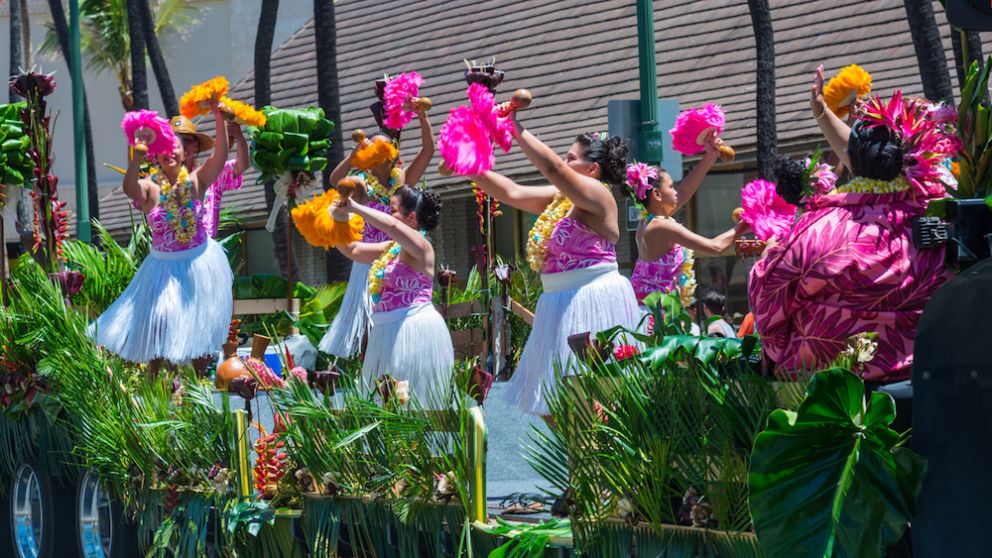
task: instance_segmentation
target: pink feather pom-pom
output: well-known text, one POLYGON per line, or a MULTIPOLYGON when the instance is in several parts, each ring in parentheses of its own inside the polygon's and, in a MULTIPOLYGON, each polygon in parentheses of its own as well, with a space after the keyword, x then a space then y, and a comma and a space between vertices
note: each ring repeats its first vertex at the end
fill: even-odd
POLYGON ((776 192, 776 185, 760 178, 746 184, 742 191, 742 208, 741 221, 749 224, 757 237, 765 241, 773 237, 780 237, 789 231, 794 221, 797 207, 788 203, 776 192))
POLYGON ((498 116, 494 95, 484 86, 478 83, 474 83, 469 86, 467 92, 472 108, 494 143, 500 147, 504 153, 508 153, 512 145, 512 138, 513 124, 509 118, 498 116))
POLYGON ((493 146, 485 126, 472 108, 462 105, 451 109, 448 119, 440 129, 437 146, 444 163, 456 174, 468 176, 477 175, 492 169, 494 162, 493 146))
POLYGON ((384 126, 394 130, 400 130, 415 118, 417 112, 403 108, 410 99, 419 96, 419 89, 425 80, 416 72, 405 72, 387 81, 384 90, 384 102, 386 114, 384 120, 384 126))
POLYGON ((130 147, 136 144, 136 135, 140 136, 143 141, 148 148, 148 156, 171 154, 178 141, 168 121, 158 116, 157 112, 143 109, 138 111, 127 112, 124 116, 121 126, 127 136, 130 147))
POLYGON ((723 133, 725 122, 725 113, 719 105, 708 104, 702 107, 687 110, 680 113, 673 128, 669 132, 673 139, 673 148, 684 155, 691 156, 703 152, 707 133, 714 130, 718 135, 723 133))

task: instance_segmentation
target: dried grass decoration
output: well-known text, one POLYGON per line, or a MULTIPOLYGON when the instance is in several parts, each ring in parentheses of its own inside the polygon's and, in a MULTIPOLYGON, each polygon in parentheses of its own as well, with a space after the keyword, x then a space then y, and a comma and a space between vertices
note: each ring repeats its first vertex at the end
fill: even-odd
POLYGON ((840 118, 847 118, 850 107, 857 99, 865 97, 871 90, 872 76, 857 64, 853 64, 842 68, 837 75, 830 79, 824 88, 823 98, 826 104, 831 111, 840 118))
POLYGON ((209 80, 194 86, 180 98, 180 111, 182 115, 190 119, 209 113, 211 102, 221 102, 222 97, 228 93, 229 87, 229 83, 227 79, 222 76, 217 76, 209 80))

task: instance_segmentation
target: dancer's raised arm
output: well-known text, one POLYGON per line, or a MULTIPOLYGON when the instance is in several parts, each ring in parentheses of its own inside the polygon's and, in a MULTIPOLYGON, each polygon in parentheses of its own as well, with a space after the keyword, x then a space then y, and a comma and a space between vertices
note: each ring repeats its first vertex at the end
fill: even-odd
POLYGON ((827 106, 823 98, 824 84, 824 75, 822 64, 817 69, 811 91, 810 105, 812 113, 829 144, 831 149, 845 167, 850 168, 850 160, 847 149, 851 128, 832 112, 827 106))
POLYGON ((470 177, 482 190, 499 201, 519 210, 539 215, 553 199, 559 190, 553 186, 523 186, 500 174, 492 171, 487 171, 485 174, 470 177))
POLYGON ((706 139, 705 150, 701 159, 685 177, 680 181, 677 193, 677 204, 675 210, 676 211, 686 205, 698 189, 702 181, 712 168, 719 156, 719 147, 722 141, 714 132, 710 132, 706 139))
POLYGON ((195 184, 195 191, 196 197, 202 199, 205 193, 216 180, 223 168, 229 151, 229 145, 226 122, 218 105, 214 104, 211 108, 215 122, 215 135, 214 150, 204 163, 194 173, 196 177, 195 184))
POLYGON ((734 243, 735 239, 748 230, 748 224, 741 223, 713 238, 708 238, 694 232, 674 220, 659 220, 647 234, 646 239, 649 243, 653 241, 664 242, 673 242, 704 255, 713 256, 719 256, 727 252, 734 243))
POLYGON ((422 147, 405 171, 404 184, 411 186, 416 186, 423 176, 435 152, 435 141, 432 128, 424 106, 414 103, 412 108, 415 109, 420 126, 422 147))
POLYGON ((123 179, 122 186, 123 191, 129 198, 135 202, 142 211, 148 211, 149 191, 152 186, 151 182, 147 180, 139 178, 141 163, 144 158, 144 153, 138 149, 134 149, 127 170, 123 179))

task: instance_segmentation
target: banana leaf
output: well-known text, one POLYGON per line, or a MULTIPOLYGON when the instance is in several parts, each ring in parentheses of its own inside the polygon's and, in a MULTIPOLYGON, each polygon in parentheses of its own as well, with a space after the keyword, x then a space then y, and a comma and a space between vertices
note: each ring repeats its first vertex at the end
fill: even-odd
POLYGON ((844 557, 871 558, 884 556, 888 546, 897 541, 914 515, 926 467, 926 459, 899 445, 900 435, 889 426, 895 417, 895 405, 891 395, 875 392, 866 400, 863 381, 848 370, 832 369, 817 374, 810 385, 805 400, 796 412, 777 410, 769 417, 766 429, 757 436, 753 447, 748 484, 750 492, 749 503, 756 533, 765 555, 799 558, 844 557))
POLYGON ((327 164, 326 153, 330 144, 329 136, 334 129, 334 123, 326 119, 322 110, 318 108, 290 109, 279 109, 269 106, 261 109, 268 119, 264 127, 249 127, 251 141, 251 159, 254 165, 261 173, 260 181, 267 181, 283 175, 287 171, 303 172, 312 174, 325 168, 327 164))
POLYGON ((20 120, 20 113, 25 106, 25 102, 10 104, 0 106, 0 148, 8 157, 0 163, 0 179, 5 184, 13 186, 22 186, 32 174, 33 166, 29 158, 23 155, 30 146, 30 139, 25 132, 20 120))

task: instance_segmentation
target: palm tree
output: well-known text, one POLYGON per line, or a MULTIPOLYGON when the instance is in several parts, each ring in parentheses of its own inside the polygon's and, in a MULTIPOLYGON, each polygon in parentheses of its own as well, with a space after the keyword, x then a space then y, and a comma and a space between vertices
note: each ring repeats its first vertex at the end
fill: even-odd
MULTIPOLYGON (((318 103, 325 112, 326 117, 335 123, 328 159, 327 171, 321 174, 325 191, 329 186, 329 170, 334 168, 344 157, 344 152, 336 53, 336 35, 335 8, 332 0, 314 0, 315 46, 316 50, 318 103)), ((350 273, 350 261, 335 250, 328 252, 326 260, 327 277, 328 281, 347 280, 350 273)))
POLYGON ((909 25, 920 71, 925 97, 934 102, 940 101, 953 102, 953 93, 944 48, 939 29, 937 25, 931 0, 904 0, 909 25))
POLYGON ((255 106, 261 108, 271 103, 271 74, 270 69, 272 46, 279 6, 279 0, 262 0, 256 37, 254 53, 254 86, 255 106))
MULTIPOLYGON (((130 110, 133 104, 128 93, 131 89, 130 32, 127 9, 129 0, 80 0, 81 29, 81 47, 86 68, 97 73, 112 71, 117 79, 122 105, 125 110, 130 110)), ((193 0, 161 0, 154 5, 155 35, 160 36, 164 33, 174 36, 184 36, 199 23, 198 15, 202 12, 193 0)), ((60 55, 59 40, 54 26, 49 24, 49 29, 41 46, 41 52, 53 55, 60 55)))
MULTIPOLYGON (((89 188, 88 195, 91 219, 98 220, 100 216, 99 205, 99 193, 94 156, 94 143, 92 137, 92 130, 87 96, 84 88, 83 110, 84 114, 84 137, 86 145, 86 165, 89 188)), ((51 25, 55 33, 60 53, 66 61, 70 61, 70 38, 68 26, 61 0, 48 0, 52 21, 51 25)))
POLYGON ((757 146, 757 164, 759 178, 772 179, 774 161, 777 153, 776 144, 775 63, 773 24, 768 0, 747 0, 755 37, 757 69, 756 78, 756 124, 757 146))
POLYGON ((131 76, 131 87, 129 92, 131 107, 126 110, 149 109, 149 104, 147 90, 147 72, 145 60, 145 48, 144 31, 141 24, 139 4, 147 0, 127 0, 126 10, 130 41, 129 48, 131 76))
POLYGON ((141 22, 141 29, 145 44, 160 93, 167 115, 171 117, 179 114, 178 104, 166 63, 160 47, 154 26, 154 18, 148 0, 140 0, 138 3, 139 15, 141 22))
MULTIPOLYGON (((9 17, 9 38, 10 42, 9 51, 10 55, 9 60, 9 76, 12 77, 17 74, 23 62, 21 29, 22 25, 21 20, 21 4, 16 0, 10 2, 9 17)), ((9 102, 14 103, 20 100, 20 96, 16 94, 12 88, 9 88, 9 102)))

